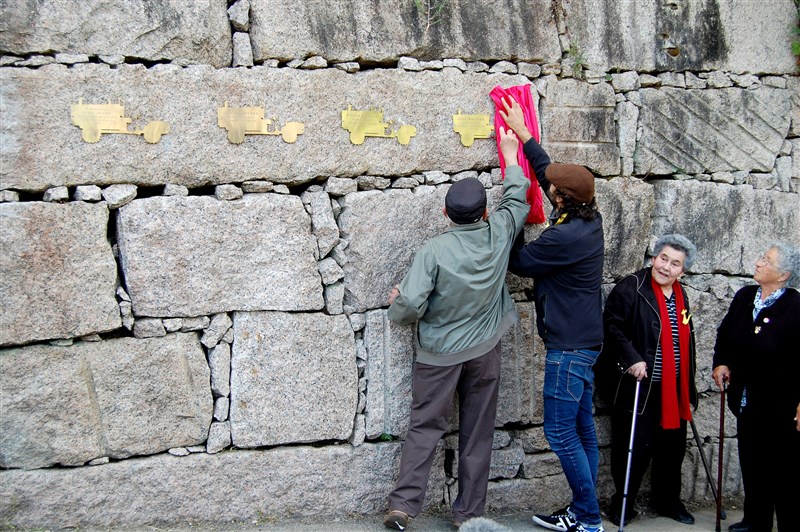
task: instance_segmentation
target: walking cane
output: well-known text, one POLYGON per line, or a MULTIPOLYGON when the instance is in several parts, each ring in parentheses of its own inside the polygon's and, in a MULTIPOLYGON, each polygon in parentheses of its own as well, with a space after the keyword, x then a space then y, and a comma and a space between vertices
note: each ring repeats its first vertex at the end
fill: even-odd
POLYGON ((633 445, 634 438, 639 395, 641 381, 637 380, 636 384, 632 419, 629 442, 625 480, 620 520, 619 532, 623 532, 624 528, 628 493, 630 475, 631 469, 633 445))
POLYGON ((724 426, 725 408, 726 402, 725 398, 727 387, 727 379, 723 383, 723 387, 721 393, 720 416, 719 443, 718 468, 717 481, 717 494, 716 523, 715 532, 721 532, 721 523, 720 525, 722 509, 721 507, 722 491, 723 459, 724 441, 724 426))
MULTIPOLYGON (((690 424, 698 450, 705 470, 708 483, 716 502, 718 501, 718 494, 715 483, 713 479, 711 470, 705 455, 702 449, 702 443, 695 425, 694 420, 690 420, 690 424)), ((726 520, 727 518, 725 510, 721 509, 721 519, 726 520)))

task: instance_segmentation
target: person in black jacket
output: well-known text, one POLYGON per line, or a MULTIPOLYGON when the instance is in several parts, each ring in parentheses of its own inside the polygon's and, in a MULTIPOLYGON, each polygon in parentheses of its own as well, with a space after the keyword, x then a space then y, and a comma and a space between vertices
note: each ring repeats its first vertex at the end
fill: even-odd
POLYGON ((800 526, 795 507, 800 499, 800 386, 797 379, 800 374, 800 294, 794 287, 800 286, 800 251, 780 242, 771 248, 756 263, 754 279, 758 284, 744 287, 735 294, 728 312, 719 326, 715 345, 713 378, 721 389, 725 381, 729 382, 727 397, 730 410, 736 415, 739 459, 745 495, 743 520, 729 527, 730 532, 759 532, 772 530, 774 512, 777 516, 778 529, 782 531, 797 530, 800 526))
POLYGON ((603 375, 603 386, 612 391, 606 394, 613 405, 612 420, 611 469, 616 491, 612 497, 609 517, 613 523, 619 525, 625 483, 636 380, 641 381, 625 519, 626 523, 635 517, 634 504, 645 470, 652 459, 651 483, 652 499, 656 512, 685 524, 692 524, 695 520, 680 500, 682 463, 685 455, 687 424, 692 418, 691 407, 697 408, 697 393, 695 385, 695 339, 688 296, 678 280, 693 263, 696 247, 683 235, 663 235, 655 244, 652 266, 638 271, 621 280, 609 294, 604 311, 605 340, 597 371, 603 375))
POLYGON ((532 520, 540 526, 559 531, 602 532, 603 528, 595 489, 599 454, 592 411, 593 395, 593 367, 603 342, 601 292, 604 246, 602 218, 596 207, 594 177, 587 169, 579 165, 553 163, 525 126, 521 107, 512 99, 504 103, 503 118, 524 144, 524 152, 533 169, 539 184, 553 206, 549 225, 538 238, 525 244, 521 234, 511 252, 509 270, 515 274, 534 278, 534 293, 538 331, 547 348, 544 384, 544 431, 552 450, 558 455, 573 494, 571 504, 550 515, 536 514, 532 520))

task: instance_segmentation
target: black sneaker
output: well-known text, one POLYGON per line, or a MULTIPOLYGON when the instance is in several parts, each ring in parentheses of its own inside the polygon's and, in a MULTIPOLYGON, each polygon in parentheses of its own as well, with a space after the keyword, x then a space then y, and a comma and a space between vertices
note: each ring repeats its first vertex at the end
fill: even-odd
POLYGON ((533 522, 538 525, 548 529, 563 532, 565 532, 577 524, 577 521, 570 506, 569 506, 557 511, 550 515, 545 515, 537 514, 532 517, 533 522))

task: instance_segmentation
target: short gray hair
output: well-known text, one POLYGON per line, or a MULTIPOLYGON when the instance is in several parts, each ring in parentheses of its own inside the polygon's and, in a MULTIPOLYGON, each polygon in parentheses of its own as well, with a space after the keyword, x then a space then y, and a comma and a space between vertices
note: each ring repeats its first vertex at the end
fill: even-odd
POLYGON ((656 242, 653 248, 654 252, 653 256, 656 256, 667 246, 682 252, 685 254, 684 267, 684 271, 688 270, 693 264, 697 250, 696 246, 686 237, 680 234, 667 234, 660 237, 656 242))
POLYGON ((778 252, 778 263, 774 266, 782 273, 789 273, 789 277, 786 282, 786 287, 797 288, 800 284, 800 250, 784 242, 777 242, 772 245, 770 249, 775 248, 778 252))

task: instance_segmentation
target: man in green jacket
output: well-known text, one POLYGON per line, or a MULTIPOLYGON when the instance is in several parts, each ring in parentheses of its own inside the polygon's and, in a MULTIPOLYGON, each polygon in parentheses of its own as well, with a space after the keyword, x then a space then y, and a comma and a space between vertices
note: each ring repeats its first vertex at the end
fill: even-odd
MULTIPOLYGON (((518 165, 506 167, 503 197, 496 211, 488 216, 484 186, 475 178, 464 179, 451 186, 445 198, 445 211, 452 224, 444 233, 428 240, 417 253, 410 269, 399 286, 394 287, 389 296, 388 319, 401 324, 411 324, 419 320, 413 374, 411 416, 402 455, 397 485, 388 498, 390 510, 384 521, 385 527, 404 531, 410 517, 415 517, 421 509, 436 446, 446 431, 454 394, 459 395, 459 452, 458 495, 453 505, 453 522, 457 527, 466 520, 484 514, 500 374, 500 338, 518 319, 505 280, 511 245, 524 224, 529 208, 525 199, 529 182, 518 165)), ((506 161, 517 161, 518 140, 513 132, 500 129, 501 151, 506 161)))

